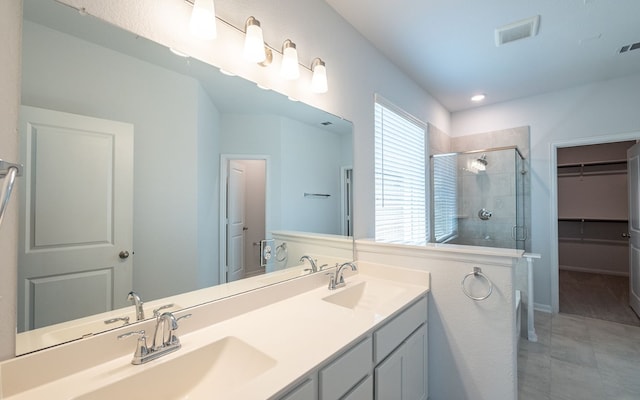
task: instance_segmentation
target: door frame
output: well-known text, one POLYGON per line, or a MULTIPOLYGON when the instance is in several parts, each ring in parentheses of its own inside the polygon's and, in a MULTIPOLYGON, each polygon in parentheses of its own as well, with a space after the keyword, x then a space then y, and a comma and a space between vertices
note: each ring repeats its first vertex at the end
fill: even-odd
POLYGON ((609 143, 636 140, 640 140, 640 131, 621 133, 583 138, 578 138, 552 142, 550 145, 550 208, 550 224, 551 228, 550 237, 550 258, 551 280, 551 311, 556 315, 559 311, 559 267, 558 206, 557 149, 562 148, 609 143))
POLYGON ((271 227, 271 215, 270 217, 271 195, 270 175, 271 169, 271 160, 269 155, 243 154, 221 154, 220 159, 220 175, 219 179, 220 185, 219 212, 219 284, 227 283, 226 268, 226 259, 227 243, 226 236, 227 228, 226 205, 228 190, 228 173, 229 161, 234 160, 261 160, 265 161, 265 229, 268 237, 271 227))
POLYGON ((349 166, 344 166, 340 167, 341 195, 340 199, 341 203, 341 233, 344 235, 353 236, 353 168, 350 164, 349 166), (350 175, 349 190, 347 190, 347 171, 350 171, 350 175))

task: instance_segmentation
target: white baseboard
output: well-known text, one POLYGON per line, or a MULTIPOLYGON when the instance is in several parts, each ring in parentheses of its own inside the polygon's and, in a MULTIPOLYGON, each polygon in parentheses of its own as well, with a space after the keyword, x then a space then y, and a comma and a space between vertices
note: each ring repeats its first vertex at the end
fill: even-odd
POLYGON ((537 303, 534 303, 534 310, 535 310, 547 313, 552 313, 552 307, 549 305, 537 303))

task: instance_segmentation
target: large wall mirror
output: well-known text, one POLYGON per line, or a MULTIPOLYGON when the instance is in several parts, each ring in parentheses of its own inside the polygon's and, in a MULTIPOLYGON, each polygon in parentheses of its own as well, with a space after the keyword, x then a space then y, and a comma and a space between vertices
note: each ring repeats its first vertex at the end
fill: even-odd
POLYGON ((20 122, 21 150, 25 172, 21 185, 18 280, 18 355, 136 322, 133 291, 144 301, 146 318, 153 317, 153 308, 180 309, 309 273, 309 264, 299 260, 305 254, 325 265, 354 258, 351 236, 351 173, 353 145, 352 123, 234 76, 223 74, 216 68, 88 16, 50 0, 24 0, 22 98, 20 122))

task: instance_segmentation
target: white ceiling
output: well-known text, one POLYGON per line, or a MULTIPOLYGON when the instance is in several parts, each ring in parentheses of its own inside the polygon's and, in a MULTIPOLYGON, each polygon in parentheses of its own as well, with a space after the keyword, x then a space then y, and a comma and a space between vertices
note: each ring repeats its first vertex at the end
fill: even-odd
POLYGON ((481 105, 500 102, 640 72, 640 49, 622 54, 617 53, 623 45, 640 42, 640 1, 636 0, 367 0, 324 0, 408 75, 452 112, 478 106, 469 100, 474 93, 485 93, 487 97, 481 105), (494 40, 494 32, 496 28, 540 14, 539 34, 534 37, 520 40, 497 47, 494 40))

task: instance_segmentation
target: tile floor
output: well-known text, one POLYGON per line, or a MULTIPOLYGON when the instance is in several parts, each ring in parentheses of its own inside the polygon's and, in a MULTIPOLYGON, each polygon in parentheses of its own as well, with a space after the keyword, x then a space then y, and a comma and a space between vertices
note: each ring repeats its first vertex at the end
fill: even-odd
POLYGON ((560 312, 616 322, 631 325, 640 326, 640 320, 629 306, 629 278, 624 276, 605 275, 572 271, 559 270, 559 289, 560 312))
POLYGON ((567 314, 553 315, 536 311, 536 330, 539 342, 533 343, 521 338, 518 363, 519 400, 640 400, 640 327, 626 325, 567 314))

